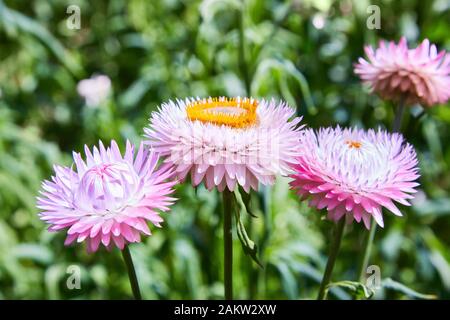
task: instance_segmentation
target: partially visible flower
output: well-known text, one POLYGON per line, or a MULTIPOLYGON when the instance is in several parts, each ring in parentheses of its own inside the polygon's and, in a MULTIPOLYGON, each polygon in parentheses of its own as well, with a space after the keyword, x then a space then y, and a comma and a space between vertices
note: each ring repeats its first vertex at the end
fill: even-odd
POLYGON ((335 221, 345 217, 349 223, 354 219, 358 222, 363 221, 366 227, 370 227, 371 216, 382 227, 384 226, 382 214, 382 206, 399 216, 403 215, 393 201, 409 206, 408 199, 414 198, 411 194, 416 192, 415 187, 419 185, 414 181, 419 177, 416 154, 412 146, 404 141, 403 137, 396 133, 392 134, 379 130, 341 129, 341 127, 320 129, 317 133, 310 129, 304 131, 301 143, 303 152, 294 166, 295 172, 291 185, 302 198, 310 198, 310 205, 319 209, 327 208, 328 212, 328 218, 335 221))
POLYGON ((369 61, 359 57, 359 63, 355 64, 355 71, 365 83, 369 84, 372 90, 379 94, 382 98, 395 101, 403 99, 406 104, 411 104, 418 103, 430 107, 436 104, 445 103, 450 99, 450 54, 443 50, 438 53, 436 46, 434 44, 430 46, 430 42, 427 38, 416 48, 412 49, 408 49, 406 40, 403 36, 398 44, 391 41, 387 46, 384 41, 380 41, 379 47, 375 50, 370 46, 366 46, 365 51, 369 61))
POLYGON ((277 174, 285 175, 291 172, 290 166, 298 155, 299 145, 300 118, 289 120, 296 112, 283 102, 268 101, 243 98, 216 98, 179 100, 175 103, 171 101, 162 105, 157 112, 153 112, 150 122, 150 127, 145 129, 146 142, 157 152, 166 158, 166 162, 173 165, 179 177, 183 180, 190 173, 193 186, 199 185, 203 180, 209 191, 217 186, 219 191, 228 190, 233 191, 238 184, 247 192, 258 189, 258 183, 272 184, 277 174))
POLYGON ((100 105, 108 96, 111 90, 111 81, 109 77, 104 75, 95 75, 88 79, 81 80, 78 84, 77 87, 78 94, 85 99, 87 106, 94 107, 100 105))
POLYGON ((318 13, 313 16, 312 23, 315 28, 319 30, 323 29, 325 26, 327 21, 326 16, 326 15, 322 13, 318 13))
POLYGON ((106 149, 103 144, 99 142, 99 148, 94 147, 92 152, 85 146, 86 162, 82 159, 80 154, 74 152, 73 156, 76 167, 76 171, 68 167, 54 166, 55 174, 51 180, 44 181, 38 198, 37 207, 41 210, 40 219, 50 224, 49 231, 57 231, 68 228, 65 244, 68 245, 74 241, 81 242, 86 240, 88 252, 95 252, 101 243, 109 249, 114 245, 123 250, 126 243, 139 242, 141 233, 151 235, 147 221, 158 227, 163 220, 156 209, 166 212, 176 199, 168 196, 173 190, 176 181, 170 180, 174 172, 166 165, 156 170, 158 157, 144 148, 142 143, 135 156, 134 147, 127 141, 126 150, 123 158, 115 141, 111 141, 111 146, 106 149))

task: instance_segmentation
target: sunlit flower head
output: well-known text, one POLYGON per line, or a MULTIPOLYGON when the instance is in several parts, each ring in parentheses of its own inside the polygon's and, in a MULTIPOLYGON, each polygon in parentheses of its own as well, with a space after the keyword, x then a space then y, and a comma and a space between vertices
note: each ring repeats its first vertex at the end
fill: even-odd
POLYGON ((447 53, 443 50, 438 53, 436 46, 430 44, 429 40, 425 39, 417 48, 412 49, 408 49, 406 40, 403 36, 399 43, 389 42, 389 44, 381 41, 378 48, 374 50, 371 46, 366 46, 365 50, 368 60, 359 57, 359 63, 355 64, 355 73, 366 83, 370 85, 371 89, 385 99, 396 101, 403 99, 406 104, 411 104, 418 103, 430 107, 436 104, 445 103, 450 99, 450 53, 447 53))
POLYGON ((203 180, 209 191, 217 186, 219 191, 226 189, 233 191, 238 184, 247 192, 258 187, 259 182, 266 185, 273 183, 277 174, 285 175, 291 172, 290 166, 298 155, 299 145, 300 118, 289 119, 294 116, 295 111, 283 102, 268 101, 243 98, 223 98, 191 99, 163 103, 158 111, 153 113, 150 122, 150 127, 145 129, 146 142, 157 152, 166 158, 166 162, 173 165, 179 177, 183 180, 190 173, 193 186, 199 185, 203 180))
POLYGON ((401 216, 401 212, 394 203, 395 201, 405 205, 409 205, 408 199, 414 198, 411 194, 416 192, 415 187, 419 185, 414 181, 419 177, 416 154, 412 146, 404 141, 403 137, 398 133, 391 134, 380 130, 342 129, 338 127, 321 129, 317 132, 310 129, 304 131, 301 141, 303 152, 294 167, 296 172, 291 176, 294 180, 290 183, 301 198, 310 198, 310 205, 319 209, 327 208, 328 218, 335 221, 345 217, 349 223, 354 219, 358 222, 364 221, 365 227, 369 228, 372 216, 377 224, 383 227, 382 207, 386 208, 396 215, 401 216))
POLYGON ((74 241, 81 242, 86 240, 88 252, 95 252, 101 243, 109 249, 114 245, 123 250, 126 243, 140 242, 140 234, 151 235, 147 221, 158 227, 163 220, 157 210, 166 211, 175 199, 169 196, 173 191, 176 181, 172 180, 173 172, 166 164, 157 170, 158 156, 144 148, 142 143, 136 155, 133 146, 127 141, 125 156, 122 156, 116 142, 112 141, 111 146, 105 149, 102 143, 91 152, 87 146, 85 148, 86 162, 78 152, 73 154, 76 169, 60 166, 54 166, 55 173, 51 181, 47 180, 43 182, 37 206, 41 211, 39 217, 50 225, 49 230, 54 231, 68 229, 65 244, 68 245, 74 241))
POLYGON ((85 99, 87 106, 94 107, 98 106, 106 100, 111 90, 111 81, 109 77, 105 75, 95 75, 90 78, 82 80, 78 83, 77 88, 78 94, 85 99))

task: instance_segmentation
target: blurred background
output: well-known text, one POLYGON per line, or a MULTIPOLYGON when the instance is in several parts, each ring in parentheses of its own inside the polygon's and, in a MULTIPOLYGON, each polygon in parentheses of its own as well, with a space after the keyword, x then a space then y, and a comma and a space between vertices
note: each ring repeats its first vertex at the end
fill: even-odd
MULTIPOLYGON (((0 0, 0 299, 82 299, 131 298, 131 291, 119 250, 109 253, 102 249, 94 255, 87 254, 83 245, 64 248, 64 234, 49 233, 38 218, 35 200, 42 179, 50 178, 53 163, 71 165, 71 151, 109 139, 139 141, 152 110, 168 99, 211 95, 273 97, 286 100, 311 128, 332 125, 391 128, 394 106, 370 94, 354 75, 352 65, 363 52, 363 44, 375 44, 381 39, 397 40, 404 34, 412 47, 426 37, 441 49, 450 50, 450 0, 361 1, 305 0, 280 1, 234 0, 140 0, 90 1, 85 0, 13 1, 0 0), (369 30, 366 25, 370 3, 381 8, 381 30, 369 30), (69 265, 81 267, 81 290, 69 290, 66 285, 69 265), (69 29, 73 11, 67 12, 69 5, 79 6, 81 29, 69 29), (87 84, 79 82, 94 75, 104 75, 87 84), (96 93, 85 92, 94 85, 100 88, 96 93)), ((450 126, 450 109, 448 104, 423 111, 421 105, 409 108, 403 123, 403 132, 418 151, 421 170, 421 188, 411 208, 401 208, 406 216, 398 218, 386 212, 386 227, 377 231, 370 264, 379 265, 383 283, 375 298, 429 298, 428 294, 450 299, 450 126)), ((280 178, 275 186, 252 195, 252 206, 257 218, 243 217, 251 238, 258 244, 258 255, 264 267, 260 268, 243 253, 239 241, 235 239, 234 285, 236 298, 305 299, 314 298, 325 266, 332 223, 322 220, 323 215, 298 202, 288 187, 288 179, 280 178)), ((164 228, 157 230, 141 244, 131 246, 144 299, 208 299, 223 298, 221 204, 217 193, 185 185, 177 188, 178 202, 165 218, 164 228)), ((333 280, 356 280, 363 239, 367 232, 361 224, 347 228, 333 280)), ((352 291, 343 287, 332 292, 330 298, 351 299, 352 291)))

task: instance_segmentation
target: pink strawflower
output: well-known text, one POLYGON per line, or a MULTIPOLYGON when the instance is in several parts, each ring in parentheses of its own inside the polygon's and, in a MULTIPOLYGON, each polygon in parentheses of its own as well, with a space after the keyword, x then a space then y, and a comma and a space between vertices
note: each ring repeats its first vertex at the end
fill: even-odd
POLYGON ((244 98, 221 98, 176 100, 178 101, 165 103, 151 116, 150 127, 145 129, 146 142, 157 152, 166 158, 166 162, 173 165, 180 179, 184 179, 190 173, 193 186, 199 185, 203 180, 209 191, 217 186, 219 191, 228 190, 232 191, 240 184, 247 193, 252 189, 257 190, 259 182, 266 185, 273 183, 277 174, 285 175, 291 172, 291 165, 299 154, 299 144, 300 118, 289 119, 294 116, 295 111, 283 102, 277 103, 244 98))
POLYGON ((398 44, 391 41, 387 46, 384 41, 380 41, 379 47, 375 50, 370 46, 366 46, 365 51, 369 61, 359 57, 359 63, 355 64, 354 72, 359 75, 363 82, 369 84, 372 90, 379 94, 382 98, 395 101, 403 99, 406 104, 413 104, 418 103, 430 107, 436 104, 445 103, 450 99, 450 54, 443 50, 438 53, 435 45, 430 45, 429 39, 425 39, 417 48, 412 49, 408 49, 406 40, 403 36, 398 44))
POLYGON ((166 212, 176 199, 168 196, 173 190, 176 181, 170 180, 174 172, 166 165, 156 170, 158 156, 144 148, 142 142, 136 155, 134 153, 134 147, 127 141, 125 154, 123 158, 115 141, 111 141, 111 146, 106 149, 103 144, 99 142, 99 148, 94 147, 92 152, 85 146, 86 162, 82 159, 79 153, 73 153, 76 171, 68 167, 54 166, 55 174, 50 181, 43 181, 37 206, 41 210, 40 219, 50 224, 49 231, 57 231, 68 228, 65 246, 75 241, 80 242, 86 240, 88 252, 95 252, 101 243, 109 249, 114 245, 122 250, 127 243, 140 242, 141 233, 151 235, 147 221, 158 227, 163 220, 156 209, 166 212))
POLYGON ((345 217, 349 223, 355 219, 358 223, 362 220, 369 229, 371 217, 383 228, 382 206, 386 208, 398 216, 402 215, 393 201, 409 206, 408 200, 414 198, 411 194, 416 192, 415 187, 419 185, 414 181, 419 177, 416 154, 412 146, 404 141, 402 135, 396 133, 392 134, 380 130, 342 129, 338 127, 321 129, 317 133, 310 129, 304 131, 301 143, 303 152, 294 166, 295 172, 291 185, 302 198, 310 198, 310 205, 319 209, 327 208, 328 212, 328 218, 335 221, 345 217))

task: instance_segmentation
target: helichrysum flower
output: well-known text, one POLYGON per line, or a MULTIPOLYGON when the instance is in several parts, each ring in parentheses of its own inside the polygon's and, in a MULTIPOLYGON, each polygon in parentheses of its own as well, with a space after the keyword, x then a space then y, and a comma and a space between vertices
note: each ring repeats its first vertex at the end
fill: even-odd
POLYGON ((194 187, 204 181, 206 186, 210 190, 217 186, 219 191, 228 190, 233 191, 237 185, 241 185, 246 192, 258 188, 258 183, 272 184, 277 174, 288 174, 291 170, 290 166, 298 155, 299 144, 300 118, 289 120, 296 112, 283 102, 268 101, 243 98, 222 98, 194 99, 164 103, 158 110, 152 114, 150 127, 145 129, 147 143, 157 152, 166 157, 166 161, 174 166, 179 177, 183 179, 190 173, 194 187))
POLYGON ((74 241, 81 242, 86 240, 88 252, 95 252, 101 243, 109 249, 114 245, 123 250, 126 243, 140 242, 140 234, 151 235, 147 221, 158 227, 163 220, 157 210, 166 211, 175 199, 169 196, 173 191, 173 187, 176 182, 171 179, 173 172, 167 165, 157 169, 158 156, 144 148, 142 143, 135 156, 134 147, 127 141, 125 156, 122 156, 116 142, 112 141, 111 146, 106 149, 100 141, 99 148, 94 147, 92 152, 85 146, 86 162, 79 153, 73 153, 76 171, 68 167, 54 166, 55 174, 50 181, 43 182, 37 206, 41 210, 40 219, 50 224, 49 231, 68 229, 65 244, 68 245, 74 241))
POLYGON ((81 80, 78 84, 77 87, 78 94, 85 99, 86 105, 91 107, 95 107, 99 105, 106 100, 111 90, 111 81, 109 77, 105 75, 95 75, 90 78, 81 80))
POLYGON ((310 205, 319 209, 327 208, 329 219, 336 221, 344 217, 350 222, 354 219, 358 222, 362 220, 368 229, 372 216, 377 224, 383 227, 382 207, 386 208, 396 215, 402 216, 394 201, 398 202, 404 205, 409 205, 408 199, 413 199, 412 193, 416 192, 415 187, 419 185, 414 181, 419 177, 416 154, 412 146, 404 141, 403 137, 398 133, 391 134, 380 130, 342 129, 338 127, 321 129, 317 133, 309 129, 304 131, 301 143, 303 152, 294 168, 296 172, 291 176, 294 180, 290 184, 302 198, 310 198, 310 205))
POLYGON ((382 98, 397 101, 404 99, 405 104, 411 104, 418 103, 430 107, 436 104, 445 103, 450 99, 450 54, 443 50, 438 53, 435 45, 430 45, 429 39, 425 39, 417 48, 412 49, 408 49, 406 40, 403 36, 399 43, 390 42, 387 44, 381 40, 378 48, 374 50, 371 46, 366 46, 365 50, 368 60, 359 57, 359 63, 355 64, 355 71, 365 83, 369 84, 372 90, 379 94, 382 98))

